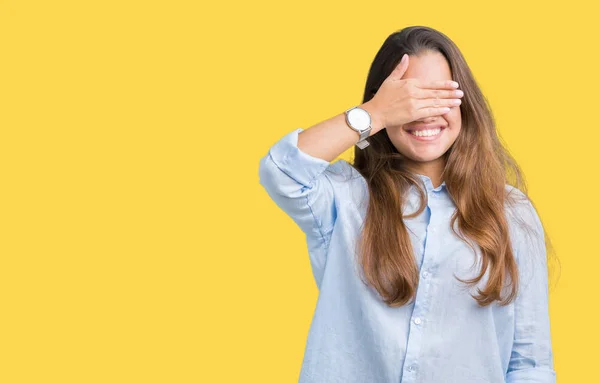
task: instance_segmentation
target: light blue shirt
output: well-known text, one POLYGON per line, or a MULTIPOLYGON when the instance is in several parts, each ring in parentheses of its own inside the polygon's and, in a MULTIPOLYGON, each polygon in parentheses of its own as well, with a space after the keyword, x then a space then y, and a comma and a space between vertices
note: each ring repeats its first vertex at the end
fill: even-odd
MULTIPOLYGON (((270 197, 305 232, 312 271, 319 290, 319 295, 309 331, 299 378, 299 383, 446 383, 555 382, 548 304, 548 279, 543 231, 538 215, 528 200, 507 211, 514 253, 519 267, 520 288, 517 300, 505 307, 495 304, 480 308, 469 293, 476 295, 475 287, 470 290, 453 276, 465 279, 475 276, 480 266, 473 263, 482 257, 452 233, 449 220, 456 208, 444 184, 434 188, 429 176, 421 175, 428 197, 427 208, 416 219, 405 219, 421 276, 415 301, 402 307, 389 308, 372 289, 361 282, 354 256, 355 246, 365 217, 368 194, 366 181, 347 161, 339 159, 332 163, 298 150, 298 134, 304 129, 298 128, 277 141, 260 161, 259 174, 260 182, 270 197), (537 237, 527 237, 514 218, 520 217, 533 227, 537 237)), ((413 187, 405 203, 406 214, 417 210, 419 201, 417 192, 413 187)), ((518 189, 506 184, 508 190, 523 195, 518 189)), ((484 288, 488 272, 478 286, 484 288)))

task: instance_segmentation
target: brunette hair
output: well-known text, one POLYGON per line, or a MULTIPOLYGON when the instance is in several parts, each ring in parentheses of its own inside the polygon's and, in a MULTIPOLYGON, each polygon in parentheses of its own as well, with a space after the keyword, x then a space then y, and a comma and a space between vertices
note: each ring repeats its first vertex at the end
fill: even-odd
MULTIPOLYGON (((384 42, 373 61, 367 78, 363 102, 370 100, 404 55, 419 55, 428 51, 440 52, 446 59, 454 79, 465 93, 461 103, 462 127, 457 139, 443 156, 446 163, 442 176, 448 192, 457 208, 450 221, 452 230, 475 251, 469 240, 474 241, 481 251, 481 270, 474 279, 463 280, 455 276, 460 281, 470 286, 478 284, 490 267, 487 284, 474 298, 480 306, 486 306, 497 300, 505 306, 515 299, 519 283, 517 264, 511 248, 511 240, 505 212, 505 203, 514 204, 517 193, 507 193, 506 184, 516 187, 529 200, 525 179, 517 163, 501 142, 490 108, 459 49, 445 34, 426 26, 411 26, 391 34, 384 42), (501 294, 507 283, 511 286, 508 295, 503 298, 501 294)), ((427 194, 420 178, 409 171, 405 164, 404 157, 391 142, 385 128, 368 138, 370 145, 363 150, 355 147, 353 166, 367 181, 369 200, 366 217, 357 249, 363 282, 373 286, 388 306, 401 306, 414 298, 419 278, 410 238, 402 218, 413 218, 425 210, 427 194), (420 208, 412 214, 403 216, 403 202, 411 185, 418 188, 420 196, 420 208)), ((553 251, 550 240, 546 234, 545 241, 549 256, 553 251)))

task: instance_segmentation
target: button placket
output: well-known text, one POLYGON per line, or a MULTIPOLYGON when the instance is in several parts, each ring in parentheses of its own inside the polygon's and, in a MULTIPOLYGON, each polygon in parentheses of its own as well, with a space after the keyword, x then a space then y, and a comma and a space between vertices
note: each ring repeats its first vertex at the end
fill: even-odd
MULTIPOLYGON (((417 288, 415 304, 412 315, 406 351, 405 363, 406 381, 414 381, 418 367, 418 356, 422 347, 424 325, 426 316, 430 310, 431 298, 431 284, 428 280, 419 284, 417 288)), ((436 257, 436 253, 438 250, 438 244, 430 236, 440 229, 436 227, 437 216, 439 213, 436 206, 439 205, 438 198, 432 190, 433 188, 428 178, 424 178, 429 199, 427 203, 429 212, 429 222, 427 222, 425 229, 425 237, 420 249, 422 256, 421 261, 419 266, 422 271, 421 276, 425 279, 430 278, 432 267, 435 267, 436 257)))
POLYGON ((426 320, 436 320, 427 316, 430 312, 431 308, 431 293, 435 287, 435 280, 431 279, 439 261, 439 256, 440 246, 439 239, 435 239, 441 228, 444 221, 441 215, 443 211, 441 195, 434 190, 429 177, 422 176, 425 182, 428 197, 427 206, 429 213, 429 222, 426 223, 425 230, 425 237, 420 250, 422 255, 419 266, 424 283, 419 283, 417 288, 415 304, 412 315, 411 321, 409 322, 410 328, 406 350, 404 371, 407 377, 402 381, 411 382, 417 380, 418 362, 418 356, 423 346, 422 342, 427 325, 426 320))

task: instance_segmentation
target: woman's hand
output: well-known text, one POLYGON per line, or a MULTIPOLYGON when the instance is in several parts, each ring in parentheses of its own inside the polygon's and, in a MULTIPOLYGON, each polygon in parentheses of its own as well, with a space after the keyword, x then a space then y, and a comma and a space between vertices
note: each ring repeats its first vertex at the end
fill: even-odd
POLYGON ((453 107, 460 105, 463 92, 456 89, 459 85, 455 82, 450 80, 444 80, 425 82, 415 79, 401 79, 409 66, 409 58, 406 54, 398 65, 384 81, 373 98, 366 103, 367 108, 382 128, 389 126, 399 126, 423 118, 447 113, 453 107))

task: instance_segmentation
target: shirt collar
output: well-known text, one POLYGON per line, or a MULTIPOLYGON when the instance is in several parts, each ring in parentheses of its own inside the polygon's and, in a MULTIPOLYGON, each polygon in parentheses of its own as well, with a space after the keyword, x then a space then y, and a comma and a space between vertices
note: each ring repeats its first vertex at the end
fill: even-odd
POLYGON ((436 188, 433 187, 433 184, 431 180, 428 176, 420 174, 416 174, 422 179, 426 187, 427 192, 436 191, 436 192, 441 191, 441 190, 446 188, 446 182, 444 181, 436 188))

